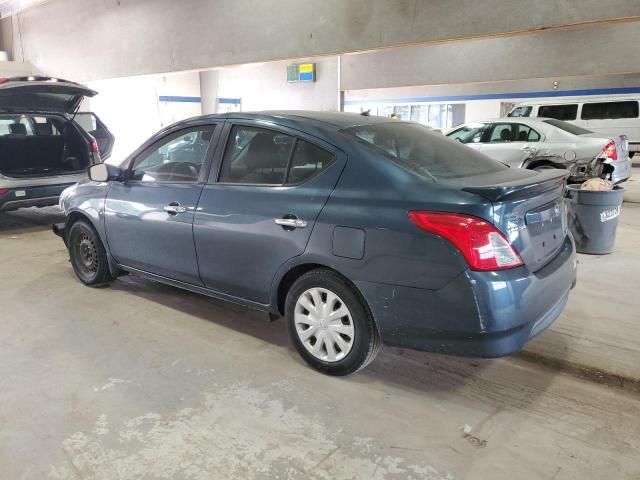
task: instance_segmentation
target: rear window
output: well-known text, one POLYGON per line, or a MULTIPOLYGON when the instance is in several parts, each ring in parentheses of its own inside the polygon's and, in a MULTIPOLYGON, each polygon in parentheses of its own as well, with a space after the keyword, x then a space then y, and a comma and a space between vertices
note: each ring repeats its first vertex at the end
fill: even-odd
POLYGON ((418 124, 393 122, 381 124, 354 127, 343 130, 344 134, 354 137, 360 142, 408 170, 424 177, 431 177, 437 179, 450 179, 467 177, 501 171, 508 167, 472 149, 418 124))
POLYGON ((583 104, 582 110, 581 119, 585 120, 606 119, 637 118, 639 115, 639 107, 637 101, 620 101, 616 102, 610 102, 588 103, 583 104))
POLYGON ((567 123, 559 120, 551 119, 546 120, 542 120, 546 123, 556 127, 566 132, 576 135, 581 135, 585 134, 594 133, 592 131, 582 128, 573 124, 567 123))
POLYGON ((577 118, 578 104, 563 104, 561 105, 548 105, 540 106, 538 110, 538 117, 544 117, 556 119, 561 120, 574 120, 577 118))

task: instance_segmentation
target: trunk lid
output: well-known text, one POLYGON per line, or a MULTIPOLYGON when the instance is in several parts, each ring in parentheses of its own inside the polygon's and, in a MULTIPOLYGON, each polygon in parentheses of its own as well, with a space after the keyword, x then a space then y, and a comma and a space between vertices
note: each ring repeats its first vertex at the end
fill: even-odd
POLYGON ((96 92, 78 83, 45 77, 32 77, 0 78, 0 111, 21 113, 28 112, 50 112, 72 114, 77 110, 84 97, 95 97, 96 92))
POLYGON ((569 173, 563 170, 550 170, 538 172, 514 169, 497 174, 476 176, 466 178, 461 190, 479 195, 491 201, 493 205, 493 224, 500 229, 515 248, 528 268, 535 272, 551 261, 562 248, 568 231, 564 202, 565 181, 569 173))

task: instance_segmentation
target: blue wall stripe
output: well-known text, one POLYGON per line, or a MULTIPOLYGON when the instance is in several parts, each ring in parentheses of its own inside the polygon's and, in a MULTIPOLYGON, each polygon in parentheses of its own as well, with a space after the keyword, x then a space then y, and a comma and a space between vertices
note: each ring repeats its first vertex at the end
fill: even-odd
POLYGON ((491 94, 461 95, 424 97, 416 97, 392 99, 349 100, 345 101, 345 105, 362 105, 385 104, 408 103, 435 102, 463 101, 478 100, 505 99, 555 97, 602 95, 629 94, 640 93, 640 87, 623 87, 621 88, 562 90, 527 92, 499 93, 491 94))
POLYGON ((159 96, 159 100, 163 102, 172 102, 193 103, 201 103, 201 97, 183 96, 159 96))
POLYGON ((223 104, 239 104, 241 103, 241 99, 239 98, 218 98, 218 103, 223 104))

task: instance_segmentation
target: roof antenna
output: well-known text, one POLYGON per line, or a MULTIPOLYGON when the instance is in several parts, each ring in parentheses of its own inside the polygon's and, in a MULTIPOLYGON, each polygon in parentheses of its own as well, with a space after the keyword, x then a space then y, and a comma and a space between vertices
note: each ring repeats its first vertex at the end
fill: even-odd
POLYGON ((364 111, 360 113, 360 115, 365 116, 370 116, 371 112, 371 109, 364 111))

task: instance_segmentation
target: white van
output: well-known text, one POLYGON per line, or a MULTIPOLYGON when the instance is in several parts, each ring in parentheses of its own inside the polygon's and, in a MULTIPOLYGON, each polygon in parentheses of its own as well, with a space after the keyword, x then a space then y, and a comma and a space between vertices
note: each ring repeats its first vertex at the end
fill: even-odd
POLYGON ((575 124, 599 134, 610 136, 626 135, 629 141, 629 154, 632 158, 635 152, 640 152, 640 117, 639 96, 626 96, 607 96, 566 98, 520 103, 513 108, 507 116, 512 117, 542 117, 553 118, 575 124))

